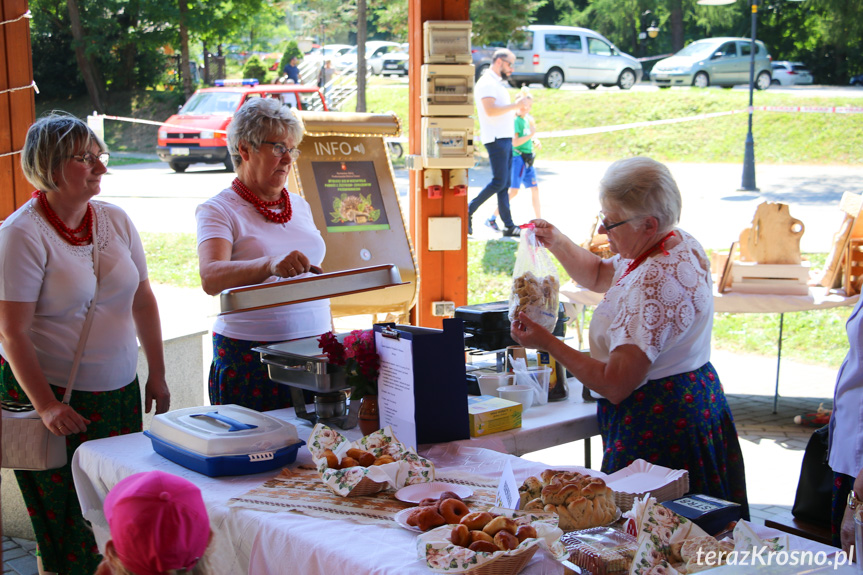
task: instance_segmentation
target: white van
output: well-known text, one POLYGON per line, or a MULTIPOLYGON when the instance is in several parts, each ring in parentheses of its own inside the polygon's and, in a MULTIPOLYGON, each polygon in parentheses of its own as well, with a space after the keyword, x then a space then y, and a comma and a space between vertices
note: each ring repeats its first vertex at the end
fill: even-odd
POLYGON ((640 62, 631 56, 620 51, 606 38, 592 30, 576 27, 544 25, 531 25, 522 29, 523 40, 510 40, 507 47, 516 55, 516 63, 509 83, 516 87, 532 83, 542 83, 549 88, 559 89, 564 82, 585 84, 592 90, 601 85, 610 87, 616 85, 625 90, 630 88, 641 79, 643 72, 640 62))

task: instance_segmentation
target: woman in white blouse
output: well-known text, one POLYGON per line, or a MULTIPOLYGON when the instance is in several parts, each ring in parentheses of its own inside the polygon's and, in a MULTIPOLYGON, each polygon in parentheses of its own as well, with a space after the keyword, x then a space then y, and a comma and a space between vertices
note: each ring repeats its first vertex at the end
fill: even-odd
POLYGON ((91 527, 83 520, 71 473, 73 451, 84 441, 142 431, 142 400, 137 375, 138 339, 144 350, 149 368, 143 409, 163 413, 169 409, 170 395, 166 382, 158 304, 150 287, 142 242, 128 215, 117 206, 96 200, 109 156, 104 143, 78 117, 57 113, 38 119, 28 130, 21 159, 23 173, 36 190, 31 198, 0 225, 0 400, 32 405, 52 434, 66 436, 68 463, 61 468, 44 471, 15 471, 34 528, 42 567, 39 572, 90 575, 100 561, 91 527), (68 406, 62 401, 89 307, 96 306, 68 406), (98 279, 94 273, 94 249, 99 253, 98 279), (100 291, 93 302, 97 281, 100 291))
MULTIPOLYGON (((285 189, 286 179, 300 153, 298 147, 303 135, 303 127, 289 108, 273 98, 257 98, 248 101, 238 110, 228 130, 227 143, 237 175, 230 186, 199 206, 196 211, 199 270, 204 291, 213 296, 226 289, 318 273, 326 252, 324 240, 315 225, 310 207, 304 198, 285 189)), ((291 406, 290 387, 273 382, 253 348, 264 344, 319 335, 331 330, 329 299, 325 299, 262 310, 218 316, 213 329, 213 359, 209 376, 209 397, 212 404, 236 404, 260 411, 291 406)))
POLYGON ((606 233, 614 256, 604 260, 573 242, 545 220, 534 220, 536 238, 554 254, 577 284, 606 295, 594 311, 589 330, 590 356, 567 346, 522 313, 511 325, 512 337, 527 347, 547 350, 598 398, 598 418, 604 443, 603 472, 612 473, 639 459, 670 468, 689 470, 691 491, 741 503, 745 518, 748 514, 743 460, 734 423, 719 378, 709 360, 713 313, 711 266, 701 245, 688 232, 675 228, 681 212, 681 195, 669 170, 664 165, 644 156, 612 163, 600 183, 600 233, 606 233))

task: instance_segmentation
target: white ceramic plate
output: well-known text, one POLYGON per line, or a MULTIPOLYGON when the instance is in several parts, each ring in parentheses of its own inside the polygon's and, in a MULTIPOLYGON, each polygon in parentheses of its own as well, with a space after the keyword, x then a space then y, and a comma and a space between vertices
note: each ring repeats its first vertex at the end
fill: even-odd
POLYGON ((474 492, 466 486, 434 481, 411 485, 401 488, 395 493, 395 497, 400 500, 405 502, 417 504, 425 498, 433 498, 437 499, 443 492, 450 491, 456 494, 462 499, 469 498, 474 492))
POLYGON ((417 526, 412 526, 407 523, 407 518, 411 511, 417 508, 412 507, 400 511, 396 513, 394 517, 394 521, 400 526, 408 530, 423 533, 417 526))

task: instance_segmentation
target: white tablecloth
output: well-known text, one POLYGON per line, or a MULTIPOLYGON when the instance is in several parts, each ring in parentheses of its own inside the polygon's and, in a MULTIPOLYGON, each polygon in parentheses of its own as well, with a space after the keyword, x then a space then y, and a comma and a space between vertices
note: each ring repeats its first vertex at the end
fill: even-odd
MULTIPOLYGON (((358 524, 350 521, 316 518, 288 512, 272 513, 228 506, 229 499, 242 495, 276 475, 277 471, 241 477, 210 478, 176 465, 153 452, 149 439, 140 433, 85 442, 76 452, 71 465, 84 517, 91 522, 101 550, 109 537, 102 506, 108 491, 123 478, 137 472, 159 469, 186 478, 200 487, 207 507, 214 536, 211 560, 216 574, 278 574, 331 575, 335 573, 380 573, 428 575, 429 569, 416 556, 415 533, 399 528, 358 524)), ((518 482, 545 469, 546 465, 478 447, 469 442, 454 442, 449 444, 426 446, 420 452, 432 459, 440 470, 452 467, 492 478, 499 477, 506 461, 510 461, 518 482)), ((525 575, 563 573, 563 567, 540 552, 533 558, 525 571, 525 575)), ((296 465, 312 463, 307 449, 301 448, 296 465)), ((307 438, 309 430, 308 426, 297 426, 301 438, 307 438)), ((292 409, 269 413, 288 416, 292 409)), ((582 468, 571 468, 587 473, 599 474, 582 468)))
MULTIPOLYGON (((855 304, 859 300, 859 295, 847 297, 841 293, 832 293, 824 287, 810 287, 808 295, 757 294, 728 292, 719 294, 714 283, 714 311, 730 313, 779 313, 794 312, 837 307, 855 304)), ((574 304, 594 306, 601 302, 603 295, 569 283, 561 287, 560 294, 574 304)))
MULTIPOLYGON (((71 465, 84 516, 91 522, 101 550, 109 537, 102 506, 107 492, 124 477, 138 472, 159 469, 188 479, 201 488, 214 534, 210 557, 214 573, 220 575, 253 574, 282 574, 327 575, 341 573, 429 575, 430 571, 416 555, 415 533, 399 528, 359 524, 346 520, 316 518, 290 512, 272 513, 231 506, 229 500, 244 494, 275 475, 276 471, 241 477, 210 478, 176 465, 153 452, 150 441, 141 433, 86 442, 76 452, 71 465)), ((498 478, 507 461, 511 463, 517 483, 546 469, 547 465, 478 447, 472 442, 455 442, 424 447, 420 452, 434 461, 439 470, 457 469, 491 478, 498 478)), ((563 574, 563 566, 539 551, 523 571, 525 575, 563 574)), ((796 548, 831 549, 792 536, 796 548)), ((303 447, 294 466, 311 463, 310 453, 303 447)), ((295 422, 292 410, 280 410, 270 413, 295 422)), ((300 438, 308 438, 309 426, 298 426, 300 438)), ((759 535, 778 534, 762 526, 757 528, 759 535)), ((581 472, 602 475, 597 472, 574 467, 581 472)))

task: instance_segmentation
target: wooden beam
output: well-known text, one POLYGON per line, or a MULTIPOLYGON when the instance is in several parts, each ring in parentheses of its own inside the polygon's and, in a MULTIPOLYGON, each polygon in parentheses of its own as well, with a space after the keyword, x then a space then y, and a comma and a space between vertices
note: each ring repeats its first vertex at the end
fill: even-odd
MULTIPOLYGON (((0 219, 4 219, 29 199, 32 186, 26 181, 20 168, 20 152, 23 147, 27 130, 35 118, 35 104, 34 91, 30 86, 33 80, 32 55, 30 40, 29 19, 24 18, 0 26, 0 219)), ((28 11, 28 0, 3 0, 0 4, 0 21, 6 22, 17 19, 28 11)))
MULTIPOLYGON (((423 171, 411 171, 409 196, 410 232, 414 242, 419 270, 419 291, 417 303, 411 314, 411 322, 416 325, 441 328, 443 318, 432 315, 432 303, 436 301, 453 301, 456 307, 467 304, 467 198, 455 196, 449 185, 449 175, 447 170, 443 170, 443 199, 430 199, 423 187, 423 171), (432 252, 428 250, 428 218, 441 217, 460 217, 462 221, 462 248, 457 251, 438 251, 432 252)), ((421 67, 423 63, 423 23, 430 20, 445 20, 462 21, 469 20, 470 0, 409 0, 409 31, 410 55, 409 78, 409 154, 420 155, 421 127, 420 99, 421 89, 421 67)))

